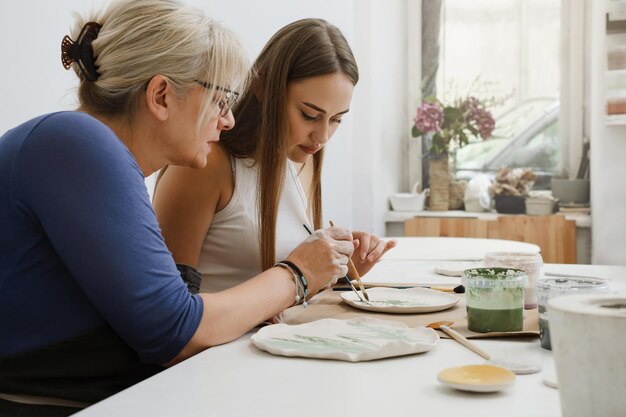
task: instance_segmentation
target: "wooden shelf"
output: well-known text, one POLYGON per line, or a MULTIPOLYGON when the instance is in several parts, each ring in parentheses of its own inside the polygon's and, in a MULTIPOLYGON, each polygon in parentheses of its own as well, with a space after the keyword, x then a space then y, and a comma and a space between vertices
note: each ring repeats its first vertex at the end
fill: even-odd
MULTIPOLYGON (((407 220, 417 217, 434 217, 467 218, 472 218, 484 220, 496 220, 500 217, 505 216, 520 216, 516 215, 501 214, 494 211, 486 212, 468 212, 461 210, 437 211, 395 211, 391 210, 386 212, 385 217, 385 223, 393 223, 395 222, 402 223, 407 220)), ((574 220, 579 228, 591 228, 591 216, 588 214, 568 213, 564 216, 569 220, 574 220)))
POLYGON ((626 20, 626 1, 616 1, 606 0, 606 8, 607 16, 610 21, 626 20))
POLYGON ((615 34, 626 33, 626 1, 610 1, 610 0, 606 2, 606 34, 615 34))
POLYGON ((606 125, 613 126, 617 126, 626 125, 626 114, 624 115, 607 115, 606 120, 606 125))
POLYGON ((626 113, 621 113, 626 110, 626 71, 623 69, 626 63, 626 0, 615 1, 611 0, 605 0, 606 10, 606 43, 607 51, 606 88, 605 95, 607 108, 606 125, 611 126, 619 126, 626 125, 626 113))
POLYGON ((559 215, 534 216, 524 215, 500 216, 495 220, 485 220, 474 218, 416 217, 405 221, 404 226, 405 236, 473 237, 480 238, 510 240, 535 244, 541 248, 541 254, 545 263, 576 263, 576 222, 559 215))

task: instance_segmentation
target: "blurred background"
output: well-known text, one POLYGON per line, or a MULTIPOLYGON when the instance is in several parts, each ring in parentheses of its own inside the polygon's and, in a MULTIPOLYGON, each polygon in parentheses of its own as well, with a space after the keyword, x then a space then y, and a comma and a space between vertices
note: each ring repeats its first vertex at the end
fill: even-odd
MULTIPOLYGON (((583 176, 592 182, 587 214, 592 263, 626 264, 625 176, 626 131, 622 114, 607 114, 607 98, 624 97, 619 87, 611 91, 606 77, 621 75, 609 70, 607 57, 626 43, 622 0, 321 0, 314 2, 228 0, 187 0, 234 30, 242 38, 252 61, 272 34, 286 24, 303 17, 322 17, 340 28, 352 46, 362 74, 349 114, 327 148, 323 184, 325 216, 340 224, 385 235, 398 233, 392 226, 400 221, 389 204, 390 195, 410 191, 417 182, 419 192, 429 185, 428 170, 429 138, 410 135, 417 107, 430 95, 447 104, 472 95, 487 104, 496 124, 492 139, 470 138, 467 147, 451 150, 452 179, 468 181, 480 173, 492 180, 501 167, 531 168, 537 175, 536 188, 550 189, 552 178, 576 178, 585 160, 590 159, 590 167, 583 176)), ((0 134, 35 115, 75 107, 75 73, 63 70, 60 61, 60 42, 73 23, 73 12, 83 13, 109 3, 103 0, 11 0, 0 4, 1 103, 0 134)))

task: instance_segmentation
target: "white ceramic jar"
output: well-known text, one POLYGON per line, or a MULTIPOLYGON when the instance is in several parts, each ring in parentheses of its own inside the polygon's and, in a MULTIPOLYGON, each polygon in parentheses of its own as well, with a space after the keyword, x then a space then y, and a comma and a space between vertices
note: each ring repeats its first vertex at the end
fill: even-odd
POLYGON ((539 253, 525 252, 492 252, 486 254, 484 259, 485 267, 498 267, 519 269, 525 272, 528 278, 527 286, 525 290, 524 309, 530 309, 537 307, 537 299, 535 291, 535 285, 538 280, 542 278, 543 272, 543 259, 539 253))
POLYGON ((623 417, 626 412, 626 294, 592 294, 570 295, 553 298, 548 301, 552 346, 554 354, 562 412, 563 417, 587 417, 591 416, 614 417, 623 417))

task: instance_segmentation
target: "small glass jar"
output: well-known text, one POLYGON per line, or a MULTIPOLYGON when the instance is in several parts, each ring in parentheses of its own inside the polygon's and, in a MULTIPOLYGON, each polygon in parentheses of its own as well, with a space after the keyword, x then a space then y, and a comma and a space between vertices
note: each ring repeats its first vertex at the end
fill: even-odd
POLYGON ((531 309, 537 307, 537 301, 535 289, 535 285, 538 280, 542 278, 543 270, 543 261, 542 257, 539 253, 525 252, 494 252, 485 254, 484 267, 501 267, 519 269, 524 271, 528 278, 528 282, 525 291, 524 309, 531 309))
POLYGON ((549 299, 555 297, 564 295, 590 293, 600 293, 609 291, 608 283, 604 280, 596 278, 586 277, 552 277, 539 280, 536 285, 537 291, 541 346, 546 349, 551 350, 551 345, 548 319, 547 304, 549 299))
POLYGON ((524 290, 528 279, 524 271, 518 269, 494 267, 496 268, 484 268, 468 269, 463 272, 463 283, 466 289, 467 299, 467 317, 469 330, 482 333, 497 332, 520 331, 523 327, 524 290))

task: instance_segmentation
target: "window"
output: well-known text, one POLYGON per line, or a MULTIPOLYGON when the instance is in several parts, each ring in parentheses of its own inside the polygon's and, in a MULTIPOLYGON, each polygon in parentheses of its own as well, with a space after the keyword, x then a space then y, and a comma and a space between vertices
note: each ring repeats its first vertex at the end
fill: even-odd
POLYGON ((549 188, 550 179, 559 168, 560 155, 559 132, 559 104, 557 100, 551 99, 535 99, 527 101, 498 117, 498 124, 490 139, 484 141, 474 138, 470 144, 457 150, 453 158, 456 169, 456 179, 469 180, 477 173, 487 173, 493 176, 501 167, 522 168, 530 168, 539 176, 535 188, 549 188))
MULTIPOLYGON (((492 138, 483 142, 476 138, 470 138, 471 144, 457 151, 453 157, 457 179, 467 179, 478 172, 495 173, 500 167, 530 167, 543 179, 536 185, 541 188, 549 187, 549 178, 559 170, 562 151, 559 136, 560 30, 561 0, 443 0, 439 2, 422 2, 422 96, 434 95, 444 102, 449 102, 472 95, 495 104, 490 108, 496 120, 496 128, 492 138), (438 19, 439 25, 432 24, 433 19, 438 19)), ((422 153, 427 153, 428 144, 423 144, 422 153)), ((427 167, 423 167, 422 175, 427 175, 427 167)))

